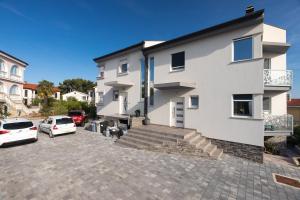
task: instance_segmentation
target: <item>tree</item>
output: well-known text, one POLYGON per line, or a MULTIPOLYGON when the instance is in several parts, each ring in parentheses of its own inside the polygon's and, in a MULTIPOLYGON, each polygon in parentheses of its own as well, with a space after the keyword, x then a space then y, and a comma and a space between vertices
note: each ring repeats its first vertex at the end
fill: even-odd
POLYGON ((59 83, 59 89, 60 89, 62 94, 65 94, 75 90, 81 92, 86 93, 90 90, 94 90, 93 89, 96 85, 95 83, 89 80, 81 79, 82 78, 78 78, 74 79, 67 79, 62 82, 64 83, 59 83))
POLYGON ((53 83, 46 80, 43 80, 39 82, 37 88, 37 92, 39 97, 44 100, 44 105, 47 106, 48 106, 48 101, 50 96, 51 97, 54 93, 53 89, 54 85, 53 83))

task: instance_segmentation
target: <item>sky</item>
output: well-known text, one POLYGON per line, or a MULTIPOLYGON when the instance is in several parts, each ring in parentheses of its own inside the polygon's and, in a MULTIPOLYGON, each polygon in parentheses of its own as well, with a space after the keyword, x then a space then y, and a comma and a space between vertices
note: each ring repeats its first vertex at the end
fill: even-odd
POLYGON ((287 41, 293 46, 288 50, 287 65, 294 73, 294 82, 291 96, 300 98, 300 0, 260 0, 256 1, 244 0, 228 0, 224 1, 214 0, 150 0, 41 0, 0 0, 0 49, 17 57, 29 63, 25 73, 25 81, 36 83, 44 78, 57 84, 67 78, 82 78, 96 81, 97 69, 92 59, 102 55, 139 42, 143 40, 167 40, 242 16, 247 5, 253 5, 256 10, 265 9, 265 23, 278 26, 287 29, 287 41))

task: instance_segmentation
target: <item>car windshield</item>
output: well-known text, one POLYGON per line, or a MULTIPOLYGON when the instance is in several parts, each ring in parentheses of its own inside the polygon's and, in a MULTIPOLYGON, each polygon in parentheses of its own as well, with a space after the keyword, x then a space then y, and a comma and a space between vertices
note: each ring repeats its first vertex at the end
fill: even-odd
POLYGON ((56 123, 57 125, 64 124, 68 124, 73 123, 73 122, 72 118, 59 118, 61 119, 56 119, 56 123))
POLYGON ((83 114, 79 111, 71 111, 70 113, 69 111, 69 116, 80 116, 83 114))
POLYGON ((9 123, 3 124, 3 129, 10 130, 22 129, 29 128, 33 126, 33 123, 31 122, 16 122, 12 123, 9 123))

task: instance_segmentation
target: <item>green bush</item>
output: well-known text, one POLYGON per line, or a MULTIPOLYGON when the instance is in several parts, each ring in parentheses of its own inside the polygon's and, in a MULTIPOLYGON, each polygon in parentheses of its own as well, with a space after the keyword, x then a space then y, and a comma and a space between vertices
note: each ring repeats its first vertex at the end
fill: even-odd
POLYGON ((52 109, 53 116, 54 115, 66 115, 68 112, 68 110, 66 102, 62 101, 58 101, 54 103, 52 109))
POLYGON ((273 144, 275 143, 267 142, 267 140, 264 144, 266 151, 272 153, 270 154, 278 155, 280 154, 280 150, 278 146, 279 145, 273 144))
POLYGON ((32 105, 31 103, 32 106, 38 106, 41 102, 42 104, 42 100, 38 98, 34 98, 32 101, 32 105))

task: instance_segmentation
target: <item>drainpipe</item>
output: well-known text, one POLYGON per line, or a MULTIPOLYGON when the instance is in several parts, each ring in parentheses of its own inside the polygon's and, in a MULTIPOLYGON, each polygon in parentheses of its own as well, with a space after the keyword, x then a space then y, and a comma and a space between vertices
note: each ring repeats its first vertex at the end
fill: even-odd
POLYGON ((145 61, 144 66, 145 66, 144 81, 144 115, 145 119, 143 120, 143 124, 146 125, 150 124, 150 119, 148 117, 148 100, 149 96, 148 98, 149 82, 148 84, 149 80, 149 70, 148 59, 148 55, 144 54, 144 63, 145 61))

